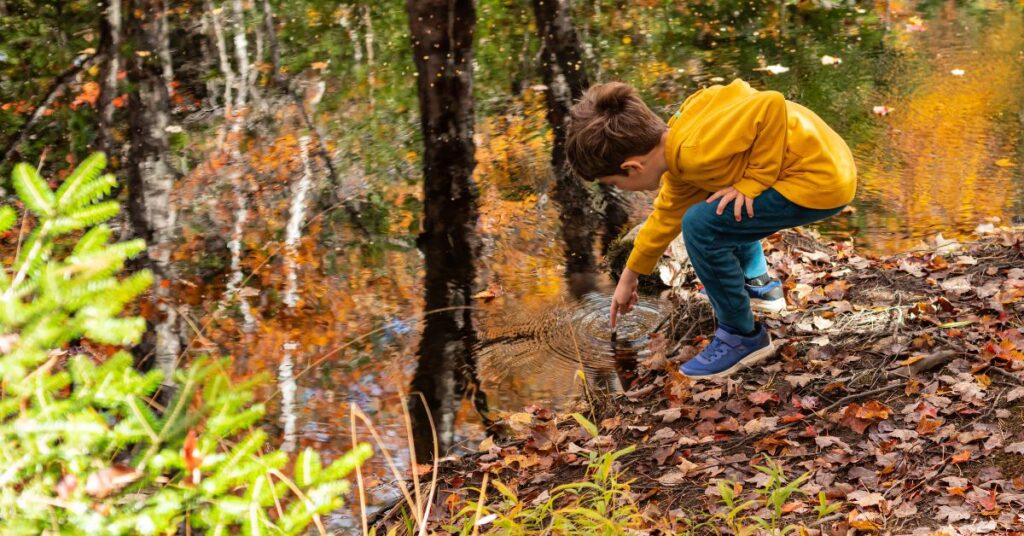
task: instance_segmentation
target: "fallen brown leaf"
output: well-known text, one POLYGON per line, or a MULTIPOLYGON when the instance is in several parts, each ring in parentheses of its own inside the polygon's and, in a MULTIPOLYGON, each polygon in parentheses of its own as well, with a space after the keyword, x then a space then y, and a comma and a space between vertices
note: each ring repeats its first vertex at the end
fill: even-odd
POLYGON ((87 480, 85 490, 87 494, 97 499, 101 499, 106 497, 128 485, 141 477, 142 473, 133 468, 122 465, 113 465, 95 472, 90 475, 87 480))

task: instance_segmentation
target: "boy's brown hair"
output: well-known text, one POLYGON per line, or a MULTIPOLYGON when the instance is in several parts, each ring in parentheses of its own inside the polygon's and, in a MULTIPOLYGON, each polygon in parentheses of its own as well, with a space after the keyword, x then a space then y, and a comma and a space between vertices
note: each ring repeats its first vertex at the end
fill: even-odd
POLYGON ((567 162, 572 170, 584 180, 592 181, 600 177, 624 173, 621 166, 627 157, 643 155, 652 150, 660 141, 666 125, 643 101, 632 86, 619 82, 592 85, 572 108, 565 146, 567 162))

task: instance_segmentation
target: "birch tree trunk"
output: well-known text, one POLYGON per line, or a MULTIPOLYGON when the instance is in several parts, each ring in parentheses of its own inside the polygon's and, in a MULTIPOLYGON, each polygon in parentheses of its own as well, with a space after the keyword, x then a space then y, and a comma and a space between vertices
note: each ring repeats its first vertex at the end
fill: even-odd
POLYGON ((160 16, 156 18, 158 37, 158 47, 156 51, 159 55, 160 59, 162 77, 167 87, 168 95, 174 95, 173 81, 174 77, 173 72, 173 64, 170 47, 169 28, 168 16, 170 12, 167 8, 166 0, 159 2, 160 16))
POLYGON ((169 123, 169 99, 159 52, 161 46, 160 19, 164 16, 162 0, 128 0, 125 11, 128 15, 125 33, 135 52, 127 56, 127 71, 133 90, 129 95, 128 109, 131 140, 128 163, 129 216, 135 235, 145 239, 148 245, 148 264, 155 276, 156 284, 151 298, 160 318, 154 320, 154 329, 147 333, 157 366, 165 373, 164 383, 169 385, 181 350, 181 342, 171 285, 176 276, 170 257, 175 241, 175 211, 170 202, 170 195, 176 178, 174 168, 170 165, 167 127, 169 123))
POLYGON ((343 7, 338 22, 346 31, 353 46, 353 57, 355 65, 361 63, 363 58, 363 53, 358 34, 350 17, 352 11, 352 7, 343 7))
POLYGON ((241 0, 231 0, 233 14, 232 21, 234 33, 234 49, 238 70, 236 100, 235 107, 238 112, 246 105, 248 96, 250 65, 244 11, 241 0))
MULTIPOLYGON (((299 301, 297 258, 308 195, 313 185, 313 174, 309 154, 309 135, 304 135, 299 138, 300 159, 302 164, 302 173, 297 181, 293 182, 288 224, 286 228, 285 251, 284 260, 285 264, 286 286, 283 301, 293 313, 299 301)), ((296 425, 297 421, 296 402, 297 383, 294 373, 294 361, 293 352, 299 348, 299 344, 293 341, 287 341, 283 346, 283 353, 279 367, 277 380, 282 397, 281 402, 281 422, 283 433, 283 441, 280 448, 286 452, 294 452, 297 444, 296 425)))
POLYGON ((286 288, 284 294, 283 302, 293 311, 299 300, 298 291, 298 267, 296 261, 305 213, 306 201, 313 184, 313 179, 311 165, 309 157, 309 147, 310 139, 307 134, 299 138, 299 149, 303 172, 298 181, 294 183, 290 208, 289 220, 286 228, 285 255, 284 259, 285 263, 286 288))
POLYGON ((278 369, 278 382, 281 395, 281 421, 283 440, 281 450, 291 453, 295 451, 297 444, 297 421, 296 402, 297 383, 294 372, 294 359, 292 353, 299 348, 299 344, 289 340, 282 346, 283 354, 278 369))
POLYGON ((240 146, 248 95, 249 56, 244 17, 241 0, 231 0, 233 40, 237 71, 235 78, 235 100, 227 120, 229 127, 226 144, 229 156, 230 168, 228 173, 235 199, 235 222, 229 246, 231 253, 231 265, 232 273, 228 282, 227 297, 231 299, 238 299, 244 319, 243 329, 245 333, 251 333, 255 327, 255 320, 247 299, 240 295, 240 286, 243 280, 241 266, 244 230, 248 211, 247 194, 244 182, 244 165, 240 150, 240 146))
POLYGON ((374 49, 374 41, 375 37, 373 29, 371 11, 368 4, 364 9, 365 42, 366 54, 368 98, 370 110, 373 110, 375 106, 374 91, 375 79, 374 70, 375 66, 374 49))
MULTIPOLYGON (((214 41, 216 45, 221 72, 224 79, 224 100, 225 118, 230 117, 231 110, 233 109, 232 96, 232 92, 234 85, 234 72, 231 66, 227 50, 226 41, 222 24, 220 20, 220 9, 214 7, 212 0, 205 0, 204 5, 204 16, 206 17, 213 32, 214 41)), ((218 143, 222 143, 221 139, 218 143)))
POLYGON ((244 119, 244 108, 247 102, 247 72, 249 61, 241 1, 233 0, 233 19, 231 27, 234 32, 235 57, 239 67, 237 75, 231 64, 223 25, 220 17, 223 10, 214 6, 212 0, 205 0, 204 4, 214 35, 220 67, 224 78, 224 126, 218 131, 218 145, 227 155, 228 162, 226 176, 231 185, 235 201, 234 220, 229 244, 231 273, 226 284, 224 301, 238 300, 243 317, 243 332, 249 334, 255 329, 255 318, 248 300, 241 294, 241 285, 244 279, 242 272, 242 255, 244 231, 248 213, 247 194, 244 181, 244 165, 239 147, 244 119))
POLYGON ((425 257, 425 325, 419 349, 419 363, 412 381, 411 409, 417 457, 421 461, 431 458, 432 442, 428 411, 437 430, 439 450, 443 453, 453 442, 457 409, 470 384, 476 382, 472 351, 475 339, 471 310, 476 261, 480 245, 475 230, 478 218, 478 190, 471 176, 475 165, 473 134, 472 63, 472 45, 475 22, 475 11, 472 0, 407 0, 414 58, 418 75, 417 82, 424 144, 424 216, 418 244, 425 257), (426 408, 419 401, 416 392, 422 393, 426 401, 426 408))

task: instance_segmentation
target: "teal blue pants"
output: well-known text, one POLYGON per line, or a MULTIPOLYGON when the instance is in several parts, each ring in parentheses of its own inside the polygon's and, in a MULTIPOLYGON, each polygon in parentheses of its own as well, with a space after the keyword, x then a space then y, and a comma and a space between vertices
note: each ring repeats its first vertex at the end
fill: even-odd
POLYGON ((767 267, 760 240, 780 230, 804 225, 827 218, 841 211, 843 207, 822 210, 806 208, 789 201, 774 189, 768 189, 753 200, 754 218, 747 217, 745 208, 741 221, 736 222, 731 203, 721 215, 716 214, 718 201, 697 203, 686 212, 682 221, 682 230, 689 258, 699 279, 704 286, 715 312, 719 327, 738 334, 746 334, 754 331, 755 326, 748 293, 745 288, 745 279, 751 279, 766 273, 767 267))

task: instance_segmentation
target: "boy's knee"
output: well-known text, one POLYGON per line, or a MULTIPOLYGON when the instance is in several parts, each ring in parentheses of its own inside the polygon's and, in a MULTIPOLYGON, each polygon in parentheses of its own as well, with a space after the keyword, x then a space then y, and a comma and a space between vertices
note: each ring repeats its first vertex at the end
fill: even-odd
POLYGON ((714 224, 714 219, 716 215, 714 211, 714 206, 706 203, 698 203, 689 209, 684 215, 682 225, 684 238, 685 242, 714 241, 716 233, 716 227, 714 224))

